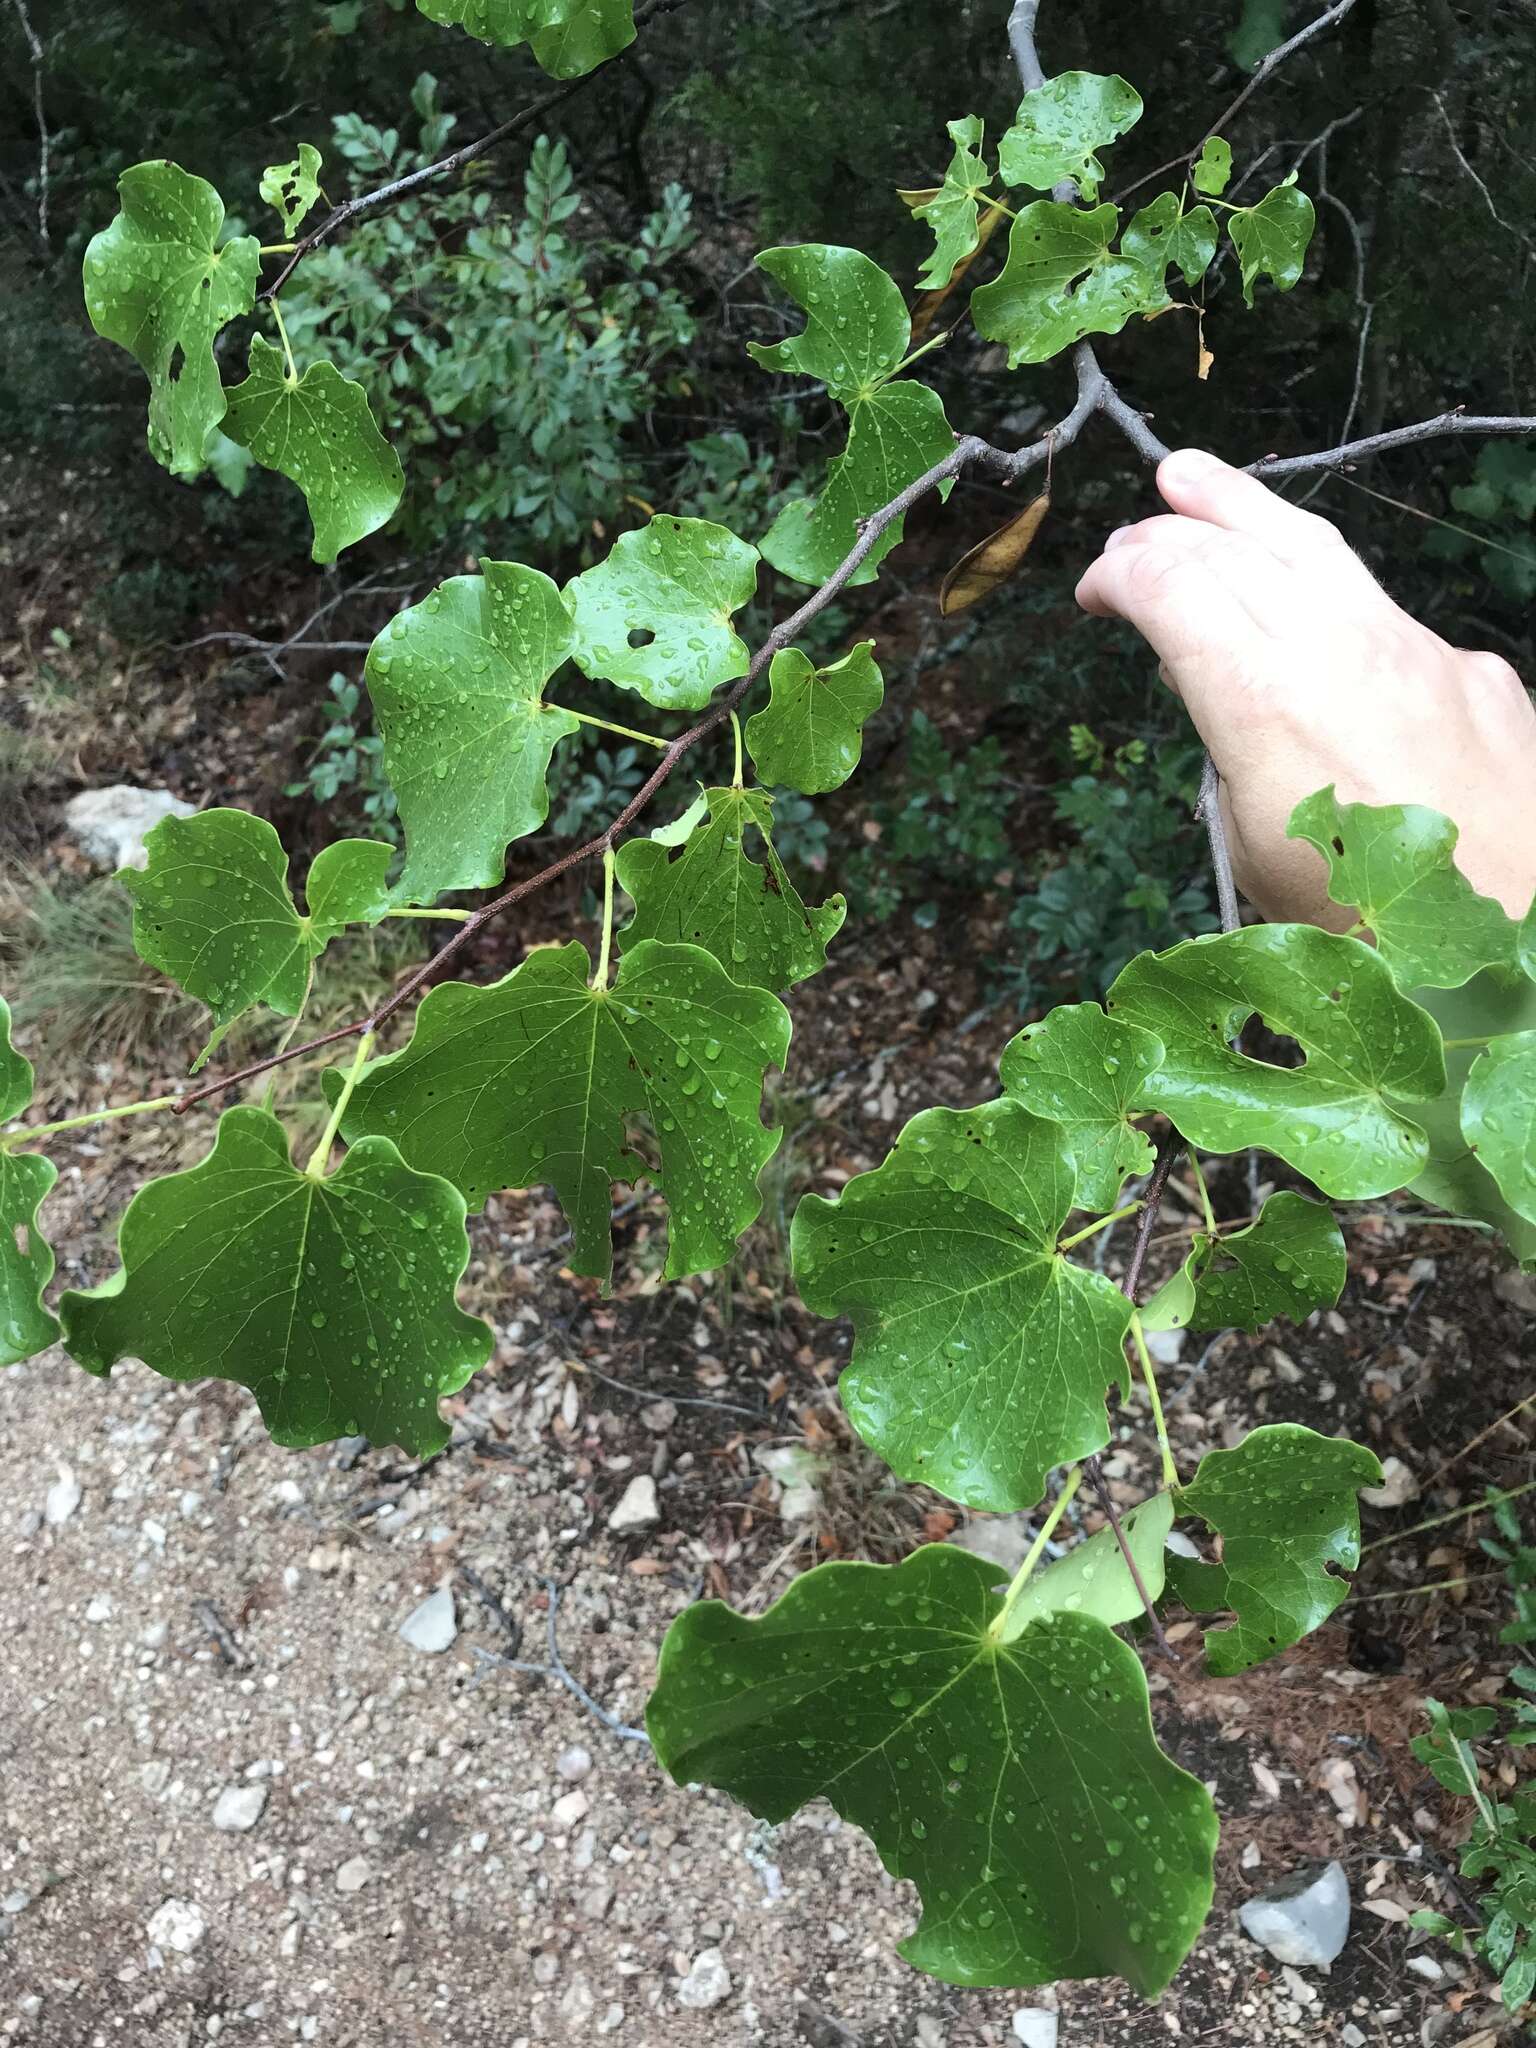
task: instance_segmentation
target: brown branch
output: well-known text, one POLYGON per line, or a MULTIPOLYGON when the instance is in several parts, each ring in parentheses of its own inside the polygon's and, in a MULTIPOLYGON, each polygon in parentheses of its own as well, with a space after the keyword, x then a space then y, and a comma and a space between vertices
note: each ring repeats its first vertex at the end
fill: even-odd
POLYGON ((1322 470, 1343 469, 1383 451, 1446 437, 1481 436, 1486 437, 1536 435, 1536 416, 1477 416, 1456 410, 1423 422, 1386 431, 1328 450, 1297 456, 1266 455, 1247 465, 1247 472, 1263 479, 1312 473, 1322 470))
POLYGON ((1221 780, 1212 758, 1207 753, 1203 765, 1199 794, 1194 813, 1196 820, 1205 826, 1214 878, 1216 884, 1221 927, 1224 933, 1240 928, 1241 918, 1230 850, 1220 809, 1221 780))
MULTIPOLYGON (((527 129, 553 109, 581 92, 599 75, 629 52, 543 95, 484 136, 407 175, 352 198, 333 209, 318 226, 300 238, 276 278, 257 295, 258 302, 274 300, 307 255, 359 219, 409 197, 431 183, 450 176, 527 129)), ((637 32, 654 17, 685 4, 687 0, 643 0, 634 17, 637 32)))

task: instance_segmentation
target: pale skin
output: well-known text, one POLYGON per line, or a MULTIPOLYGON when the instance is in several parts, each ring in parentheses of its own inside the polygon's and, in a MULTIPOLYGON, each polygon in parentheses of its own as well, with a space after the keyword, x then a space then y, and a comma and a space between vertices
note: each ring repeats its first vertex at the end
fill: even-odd
POLYGON ((1461 829, 1455 860, 1476 887, 1522 917, 1536 892, 1536 712, 1515 670, 1498 655, 1453 647, 1395 605, 1332 525, 1201 450, 1174 451, 1158 468, 1158 488, 1170 511, 1115 531, 1077 586, 1077 601, 1088 613, 1125 619, 1145 637, 1221 772, 1225 818, 1239 888, 1266 917, 1348 929, 1354 917, 1326 900, 1326 866, 1313 849, 1284 835, 1295 802, 1331 782, 1342 802, 1424 805, 1449 815, 1461 829))

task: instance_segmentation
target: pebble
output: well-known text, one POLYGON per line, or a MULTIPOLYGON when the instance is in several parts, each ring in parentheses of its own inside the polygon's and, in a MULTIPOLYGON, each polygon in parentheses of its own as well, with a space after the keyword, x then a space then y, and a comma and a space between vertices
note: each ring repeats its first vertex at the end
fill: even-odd
POLYGON ((1536 1277, 1516 1270, 1505 1270, 1493 1279, 1493 1292, 1499 1300, 1528 1314, 1536 1315, 1536 1277))
POLYGON ((675 1404, 669 1399, 661 1398, 641 1408, 638 1417, 645 1428, 653 1434, 666 1434, 675 1424, 678 1412, 675 1404))
POLYGON ((587 1777, 592 1770, 593 1762, 590 1752, 583 1746, 573 1745, 562 1751, 556 1761, 555 1768, 558 1775, 569 1782, 575 1783, 587 1777))
POLYGON ((337 1889, 344 1893, 355 1893, 361 1891, 370 1881, 373 1874, 372 1866, 365 1857, 358 1855, 347 1860, 336 1870, 335 1881, 337 1889))
POLYGON ((1320 1871, 1313 1868, 1295 1872, 1265 1893, 1242 1904, 1238 1913, 1244 1931, 1283 1964, 1327 1969, 1342 1950, 1350 1927, 1350 1895, 1343 1865, 1333 1860, 1320 1871))
POLYGON ((676 1994, 679 2004, 689 2009, 708 2010, 720 2005, 730 1994, 732 1987, 731 1975, 718 1948, 707 1948, 695 1957, 688 1974, 679 1981, 676 1994))
POLYGON ((1058 2017, 1055 2012, 1037 2008, 1023 2008, 1015 2011, 1012 2017, 1012 2033, 1027 2048, 1056 2048, 1058 2033, 1058 2017))
POLYGON ((942 2022, 933 2015, 925 2013, 917 2017, 915 2030, 916 2048, 947 2048, 947 2037, 942 2022))
POLYGON ((111 1619, 113 1614, 113 1604, 110 1596, 103 1594, 94 1597, 89 1603, 85 1611, 85 1619, 88 1623, 101 1624, 111 1619))
POLYGON ((458 1631, 455 1601, 451 1585, 445 1583, 416 1607, 400 1627, 398 1634, 410 1646, 426 1654, 439 1654, 448 1650, 456 1639, 458 1631))
POLYGON ((619 1534, 642 1531, 654 1526, 661 1520, 655 1480, 648 1475, 639 1475, 631 1480, 608 1518, 607 1526, 611 1532, 619 1534))
POLYGON ((1421 1490, 1418 1479, 1407 1465, 1397 1456, 1389 1456, 1382 1461, 1383 1482, 1381 1486, 1361 1489, 1360 1498, 1372 1507, 1383 1509, 1397 1508, 1417 1498, 1421 1490))
POLYGON ((1157 1365, 1171 1366, 1178 1364, 1183 1356, 1185 1333, 1183 1328, 1146 1333, 1147 1349, 1157 1365))
POLYGON ((126 866, 142 869, 147 865, 146 835, 166 817, 193 817, 196 807, 175 797, 167 790, 120 784, 82 791, 65 805, 64 816, 67 829, 88 859, 108 870, 126 866))
POLYGON ((49 1526, 58 1526, 68 1521, 79 1507, 82 1497, 82 1490, 72 1471, 66 1466, 59 1466, 59 1478, 47 1491, 44 1506, 44 1519, 49 1526))
POLYGON ((266 1781, 257 1781, 226 1787, 219 1795, 212 1812, 212 1824, 219 1832, 244 1833, 255 1827, 265 1808, 270 1787, 266 1781))
POLYGON ((190 1953, 202 1940, 206 1932, 206 1923, 201 1911, 195 1904, 173 1898, 165 1901, 148 1920, 146 1929, 150 1942, 157 1948, 181 1954, 190 1953))
POLYGON ((588 1798, 577 1788, 561 1796, 553 1804, 551 1811, 555 1825, 565 1831, 573 1828, 585 1817, 589 1809, 588 1798))

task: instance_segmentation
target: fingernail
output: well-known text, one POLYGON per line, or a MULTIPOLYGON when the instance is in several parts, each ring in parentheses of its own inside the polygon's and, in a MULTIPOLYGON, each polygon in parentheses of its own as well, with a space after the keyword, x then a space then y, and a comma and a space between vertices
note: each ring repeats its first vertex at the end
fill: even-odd
POLYGON ((1207 480, 1222 466, 1216 457, 1199 448, 1187 448, 1174 451, 1163 463, 1161 475, 1176 484, 1194 484, 1207 480))

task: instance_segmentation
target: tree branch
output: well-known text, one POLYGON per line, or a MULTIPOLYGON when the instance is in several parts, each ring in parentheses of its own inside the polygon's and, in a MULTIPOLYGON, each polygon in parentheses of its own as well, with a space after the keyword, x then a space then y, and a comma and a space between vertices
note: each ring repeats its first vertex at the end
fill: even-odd
MULTIPOLYGON (((305 256, 359 219, 406 199, 427 185, 450 176, 530 127, 547 113, 582 91, 599 75, 627 56, 627 52, 542 96, 484 136, 400 178, 349 199, 333 209, 319 225, 301 238, 273 282, 258 293, 258 303, 275 299, 305 256)), ((684 4, 687 0, 643 0, 635 13, 636 33, 651 20, 684 4)))
POLYGON ((1469 415, 1458 410, 1412 425, 1390 430, 1328 450, 1288 457, 1271 454, 1247 465, 1247 472, 1264 479, 1346 468, 1379 452, 1447 437, 1480 436, 1484 437, 1536 435, 1536 417, 1469 415))

